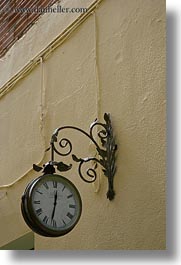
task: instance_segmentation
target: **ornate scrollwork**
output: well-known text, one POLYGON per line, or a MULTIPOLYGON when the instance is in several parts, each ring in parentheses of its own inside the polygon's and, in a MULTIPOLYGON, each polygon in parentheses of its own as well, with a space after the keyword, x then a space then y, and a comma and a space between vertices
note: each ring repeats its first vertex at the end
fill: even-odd
POLYGON ((95 158, 87 158, 81 159, 83 158, 78 158, 74 155, 72 155, 72 157, 74 161, 79 163, 79 167, 78 169, 79 175, 81 178, 83 180, 88 183, 91 183, 95 181, 97 177, 96 169, 97 167, 97 163, 99 163, 99 160, 95 158), (86 172, 88 177, 89 177, 89 179, 85 178, 82 172, 82 168, 85 163, 92 161, 90 162, 94 161, 95 162, 94 167, 95 168, 88 168, 86 172))
POLYGON ((78 169, 79 175, 81 179, 88 183, 91 183, 95 181, 97 177, 96 169, 98 164, 102 166, 102 170, 104 174, 108 179, 108 185, 107 198, 112 201, 115 195, 113 184, 113 179, 116 171, 115 160, 115 154, 117 149, 117 145, 115 144, 115 140, 112 127, 110 116, 109 114, 105 113, 104 116, 105 123, 101 123, 96 120, 91 124, 89 133, 88 133, 77 127, 71 126, 66 126, 58 128, 55 130, 51 138, 50 146, 47 150, 51 150, 52 155, 51 160, 49 164, 53 166, 57 166, 57 169, 61 171, 65 171, 70 169, 72 165, 66 165, 61 162, 54 162, 54 152, 61 156, 68 156, 72 151, 72 144, 70 140, 66 138, 62 138, 58 143, 58 134, 65 129, 72 129, 80 132, 84 135, 90 139, 95 146, 99 159, 95 157, 85 158, 79 158, 74 154, 72 154, 72 158, 75 162, 79 163, 78 169), (82 168, 86 164, 91 164, 87 162, 94 162, 94 167, 89 167, 86 172, 86 177, 84 176, 82 168), (93 133, 95 127, 102 129, 97 131, 97 135, 96 139, 99 141, 96 141, 93 133), (61 149, 65 150, 65 152, 60 152, 57 148, 57 144, 61 149), (101 147, 100 145, 98 142, 101 142, 101 147))

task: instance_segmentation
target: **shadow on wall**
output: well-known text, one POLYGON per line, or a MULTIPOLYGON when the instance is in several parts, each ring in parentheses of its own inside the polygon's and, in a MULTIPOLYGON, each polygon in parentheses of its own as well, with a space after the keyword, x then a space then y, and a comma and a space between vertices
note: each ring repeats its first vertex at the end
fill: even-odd
POLYGON ((168 133, 167 137, 168 141, 168 155, 167 166, 168 178, 167 183, 168 187, 167 192, 168 199, 167 218, 167 250, 154 251, 150 250, 140 251, 108 251, 61 251, 43 252, 17 251, 11 252, 10 257, 14 262, 33 260, 40 261, 57 261, 57 262, 69 260, 75 261, 78 260, 83 260, 87 261, 87 259, 98 260, 108 260, 115 261, 113 260, 123 261, 129 260, 134 261, 158 260, 162 261, 175 260, 178 254, 177 243, 177 230, 178 224, 176 211, 177 207, 176 200, 177 196, 176 191, 177 184, 176 173, 176 146, 177 134, 176 125, 177 115, 176 111, 177 107, 176 105, 178 89, 177 78, 177 71, 176 67, 177 63, 177 50, 178 52, 177 38, 178 14, 169 12, 167 15, 167 49, 168 53, 167 60, 168 65, 167 70, 167 114, 168 133))

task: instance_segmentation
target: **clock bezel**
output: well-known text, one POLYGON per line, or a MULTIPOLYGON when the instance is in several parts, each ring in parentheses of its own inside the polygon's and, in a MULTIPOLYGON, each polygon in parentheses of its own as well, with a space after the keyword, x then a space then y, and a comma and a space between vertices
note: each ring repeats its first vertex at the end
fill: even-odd
POLYGON ((80 218, 82 210, 82 203, 81 198, 79 192, 76 187, 71 181, 64 177, 60 175, 56 174, 47 174, 37 178, 31 182, 29 184, 25 190, 24 194, 22 198, 22 203, 21 208, 23 216, 27 224, 34 232, 39 234, 43 236, 54 237, 62 236, 66 234, 72 230, 78 222, 80 218), (38 219, 36 214, 35 213, 33 205, 33 194, 34 190, 39 183, 43 181, 53 180, 52 179, 52 178, 57 179, 66 186, 70 188, 73 193, 74 197, 76 201, 76 212, 75 217, 71 223, 72 224, 67 227, 57 228, 57 230, 55 230, 51 229, 46 226, 38 219))

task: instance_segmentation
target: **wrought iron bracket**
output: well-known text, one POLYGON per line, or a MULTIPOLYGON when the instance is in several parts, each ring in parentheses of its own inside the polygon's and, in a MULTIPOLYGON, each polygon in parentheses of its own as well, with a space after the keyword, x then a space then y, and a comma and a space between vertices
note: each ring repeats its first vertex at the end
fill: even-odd
POLYGON ((34 170, 39 171, 43 169, 44 174, 51 174, 55 173, 55 166, 58 171, 66 171, 72 169, 72 164, 67 165, 62 162, 58 162, 54 161, 54 153, 55 153, 61 156, 69 156, 72 152, 72 144, 70 140, 64 137, 58 140, 59 133, 66 129, 70 129, 78 131, 90 139, 93 144, 94 144, 97 154, 95 157, 82 158, 78 158, 75 154, 72 154, 72 159, 79 164, 78 167, 78 172, 81 179, 88 183, 91 183, 95 181, 97 177, 96 171, 98 164, 102 167, 102 171, 108 180, 108 186, 107 197, 109 200, 113 200, 115 195, 113 184, 114 177, 116 170, 116 166, 115 164, 116 160, 115 153, 116 155, 117 146, 115 143, 115 138, 113 134, 113 130, 111 122, 110 114, 104 113, 104 119, 105 123, 101 123, 96 120, 90 125, 90 129, 88 133, 81 129, 77 127, 73 126, 65 126, 57 128, 52 135, 49 148, 45 151, 51 151, 51 161, 40 167, 34 164, 33 166, 34 170), (94 162, 94 165, 88 168, 86 172, 88 179, 84 176, 82 168, 87 162, 94 162), (63 150, 69 150, 63 153, 57 149, 57 148, 57 146, 63 150), (96 138, 94 133, 93 133, 95 127, 100 128, 96 132, 96 138))

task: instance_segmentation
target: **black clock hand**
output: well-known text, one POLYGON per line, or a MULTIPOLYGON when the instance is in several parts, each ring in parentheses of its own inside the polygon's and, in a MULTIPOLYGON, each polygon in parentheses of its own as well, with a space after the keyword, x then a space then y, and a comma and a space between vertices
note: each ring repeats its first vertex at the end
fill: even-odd
POLYGON ((54 197, 54 206, 51 218, 51 222, 53 220, 55 212, 56 205, 57 203, 57 190, 54 197))

